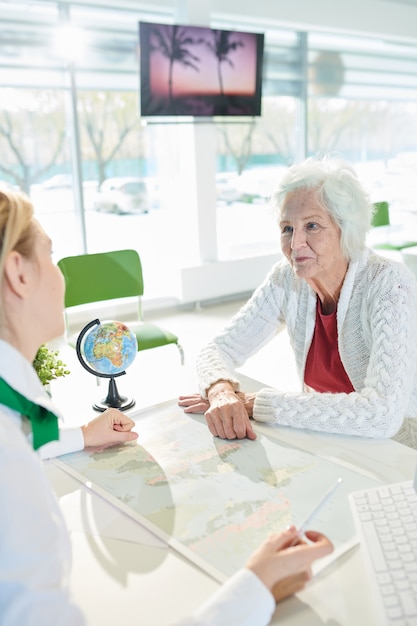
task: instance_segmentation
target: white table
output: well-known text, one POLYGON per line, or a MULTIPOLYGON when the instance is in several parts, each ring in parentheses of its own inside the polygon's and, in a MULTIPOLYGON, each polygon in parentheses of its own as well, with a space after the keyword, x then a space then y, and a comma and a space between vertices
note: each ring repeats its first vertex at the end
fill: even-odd
MULTIPOLYGON (((113 626, 118 623, 128 625, 165 626, 188 614, 211 594, 219 586, 216 581, 159 540, 140 529, 138 523, 119 512, 55 465, 52 460, 46 463, 46 470, 53 486, 61 501, 72 539, 74 561, 71 582, 74 597, 86 614, 89 626, 113 626), (104 530, 100 525, 103 518, 112 520, 104 530)), ((279 605, 272 623, 300 626, 325 624, 329 626, 378 626, 374 615, 360 553, 357 546, 340 557, 313 580, 303 592, 279 605)), ((417 461, 417 452, 389 440, 371 440, 319 434, 282 427, 273 429, 283 441, 330 459, 337 457, 339 461, 386 482, 395 482, 412 478, 417 461)), ((161 384, 161 392, 166 391, 172 398, 190 389, 174 378, 165 387, 161 384), (180 385, 174 395, 170 387, 180 385)), ((68 411, 75 395, 73 391, 69 393, 68 411)), ((93 380, 89 391, 95 391, 93 380)), ((63 390, 66 384, 61 380, 60 384, 63 390)), ((259 385, 254 381, 251 386, 255 388, 259 385)), ((75 405, 80 406, 80 396, 75 405)), ((57 401, 62 407, 62 398, 57 401)))

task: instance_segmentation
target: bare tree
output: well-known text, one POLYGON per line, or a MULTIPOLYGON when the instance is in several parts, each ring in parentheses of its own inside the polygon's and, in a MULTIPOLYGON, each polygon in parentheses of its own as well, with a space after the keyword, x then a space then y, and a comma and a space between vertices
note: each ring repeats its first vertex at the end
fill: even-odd
POLYGON ((295 107, 292 99, 283 97, 281 98, 264 98, 263 103, 263 113, 258 123, 259 136, 264 138, 265 146, 257 146, 257 149, 264 153, 272 153, 277 161, 288 165, 292 163, 294 159, 296 140, 295 115, 295 107))
POLYGON ((135 136, 141 132, 140 118, 138 112, 137 94, 129 93, 94 91, 96 92, 79 92, 78 97, 79 118, 83 133, 82 150, 84 158, 88 158, 90 153, 96 163, 98 180, 100 184, 107 176, 107 170, 109 165, 122 150, 130 136, 135 136))
POLYGON ((223 140, 226 152, 232 157, 235 163, 238 175, 241 175, 245 168, 252 154, 252 144, 253 134, 256 127, 256 123, 253 117, 247 125, 237 125, 242 127, 238 129, 235 127, 228 128, 226 124, 220 124, 216 126, 223 140), (239 134, 235 134, 237 130, 239 134))
POLYGON ((0 170, 6 178, 28 193, 32 184, 42 179, 47 172, 57 163, 58 159, 62 156, 65 142, 65 128, 63 104, 59 95, 55 92, 35 90, 8 90, 8 104, 3 107, 0 113, 0 148, 2 155, 0 170))

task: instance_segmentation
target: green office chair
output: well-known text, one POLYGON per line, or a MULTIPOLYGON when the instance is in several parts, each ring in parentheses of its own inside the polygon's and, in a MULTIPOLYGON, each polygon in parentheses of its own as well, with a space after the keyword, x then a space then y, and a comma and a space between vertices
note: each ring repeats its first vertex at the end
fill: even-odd
MULTIPOLYGON (((138 253, 134 250, 126 249, 99 253, 65 257, 58 261, 58 265, 64 275, 66 287, 65 298, 66 323, 68 328, 67 308, 89 303, 131 297, 136 297, 138 301, 138 312, 137 321, 127 323, 136 336, 139 351, 150 349, 171 344, 175 344, 180 352, 181 364, 184 364, 184 353, 176 335, 156 325, 144 322, 141 303, 141 298, 144 292, 144 286, 141 261, 138 253)), ((69 343, 75 347, 76 342, 70 339, 69 343)))
MULTIPOLYGON (((376 228, 384 226, 390 226, 389 205, 387 201, 382 201, 374 203, 374 211, 371 223, 372 227, 376 228)), ((371 246, 372 248, 386 250, 400 251, 406 248, 415 246, 417 245, 417 241, 410 241, 407 240, 403 241, 396 241, 392 242, 390 241, 378 242, 371 246)))

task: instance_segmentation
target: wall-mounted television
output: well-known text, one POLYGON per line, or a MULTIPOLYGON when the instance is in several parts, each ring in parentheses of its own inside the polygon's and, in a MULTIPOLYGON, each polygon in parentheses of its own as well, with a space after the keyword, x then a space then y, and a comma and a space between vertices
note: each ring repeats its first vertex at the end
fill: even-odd
POLYGON ((200 117, 223 116, 259 116, 261 112, 261 97, 264 35, 260 33, 239 32, 186 25, 171 25, 143 22, 139 22, 140 80, 140 99, 141 113, 142 117, 167 116, 191 116, 200 117))

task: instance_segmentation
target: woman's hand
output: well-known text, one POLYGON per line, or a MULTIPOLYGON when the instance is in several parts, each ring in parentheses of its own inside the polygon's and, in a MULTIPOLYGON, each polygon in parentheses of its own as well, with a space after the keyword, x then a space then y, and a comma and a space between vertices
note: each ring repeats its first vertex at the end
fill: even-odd
POLYGON ((181 396, 179 397, 178 404, 179 406, 184 408, 184 413, 200 413, 204 414, 208 409, 210 405, 207 399, 203 398, 200 394, 191 394, 193 395, 181 396))
POLYGON ((256 436, 249 419, 253 414, 253 407, 256 394, 248 394, 244 392, 235 392, 230 382, 220 381, 211 386, 208 392, 208 399, 203 398, 199 393, 186 396, 179 396, 178 406, 184 407, 184 413, 204 413, 210 432, 215 436, 225 439, 241 439, 247 437, 253 440, 256 436))
POLYGON ((210 408, 206 411, 205 416, 210 432, 215 436, 225 439, 241 439, 246 437, 253 440, 256 439, 256 434, 253 429, 250 421, 248 412, 245 407, 242 397, 247 395, 240 393, 235 393, 234 389, 231 383, 227 381, 218 381, 211 386, 207 393, 210 408))
POLYGON ((311 543, 300 541, 295 545, 291 545, 297 536, 297 531, 294 526, 279 534, 271 535, 252 555, 245 566, 254 572, 271 592, 277 602, 302 589, 311 577, 311 565, 316 559, 324 557, 333 551, 333 546, 329 539, 324 535, 315 531, 308 531, 304 533, 311 543))
POLYGON ((277 583, 272 590, 272 594, 274 597, 276 603, 278 603, 302 590, 305 586, 312 576, 311 568, 308 569, 298 574, 286 578, 277 583))
POLYGON ((254 404, 256 397, 256 393, 252 393, 250 394, 245 392, 239 391, 240 392, 236 392, 236 394, 243 404, 247 412, 249 417, 253 417, 254 404))
POLYGON ((113 408, 108 408, 100 415, 87 424, 82 426, 82 430, 84 438, 84 447, 96 447, 105 448, 122 443, 138 439, 138 434, 131 429, 136 425, 134 421, 117 409, 113 408))

